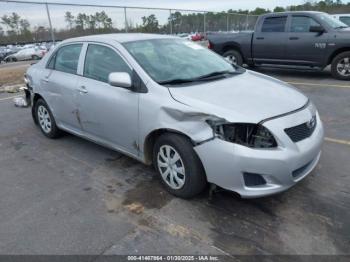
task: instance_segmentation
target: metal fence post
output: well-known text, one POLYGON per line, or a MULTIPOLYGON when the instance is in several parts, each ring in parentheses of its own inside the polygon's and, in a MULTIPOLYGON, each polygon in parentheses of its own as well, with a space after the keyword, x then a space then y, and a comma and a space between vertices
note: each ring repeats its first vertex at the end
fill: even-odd
POLYGON ((125 26, 125 31, 127 34, 128 30, 128 25, 127 18, 126 7, 124 7, 124 12, 125 26))
POLYGON ((173 10, 169 9, 170 16, 169 17, 169 21, 170 31, 170 35, 174 34, 173 33, 173 28, 172 19, 173 21, 172 16, 172 11, 173 10))
POLYGON ((229 13, 227 13, 227 22, 226 20, 227 24, 227 32, 229 32, 229 13))
POLYGON ((203 33, 206 34, 206 12, 204 12, 203 15, 203 23, 204 21, 203 29, 203 33))
POLYGON ((52 26, 50 14, 49 10, 48 3, 45 3, 46 7, 47 14, 49 23, 50 30, 52 42, 55 43, 55 39, 54 32, 52 26))
POLYGON ((249 15, 247 13, 246 20, 246 32, 248 29, 248 25, 249 15))

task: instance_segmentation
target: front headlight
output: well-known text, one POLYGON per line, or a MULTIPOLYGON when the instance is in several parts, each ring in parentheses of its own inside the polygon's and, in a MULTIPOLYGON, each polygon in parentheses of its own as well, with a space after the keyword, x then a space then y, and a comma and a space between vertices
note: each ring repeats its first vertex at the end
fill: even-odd
POLYGON ((253 148, 272 148, 277 147, 277 143, 275 139, 269 130, 263 126, 258 124, 240 123, 220 124, 216 124, 212 122, 207 122, 213 129, 216 136, 221 139, 230 142, 253 148))

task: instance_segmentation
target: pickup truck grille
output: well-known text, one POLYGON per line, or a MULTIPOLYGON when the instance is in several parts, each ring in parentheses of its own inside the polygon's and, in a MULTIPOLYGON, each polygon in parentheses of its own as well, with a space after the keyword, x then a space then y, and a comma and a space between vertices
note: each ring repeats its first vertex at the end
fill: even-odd
POLYGON ((292 141, 296 143, 297 142, 301 141, 311 136, 313 133, 317 125, 316 119, 315 115, 309 122, 305 123, 304 123, 300 125, 285 129, 286 134, 290 137, 292 141))

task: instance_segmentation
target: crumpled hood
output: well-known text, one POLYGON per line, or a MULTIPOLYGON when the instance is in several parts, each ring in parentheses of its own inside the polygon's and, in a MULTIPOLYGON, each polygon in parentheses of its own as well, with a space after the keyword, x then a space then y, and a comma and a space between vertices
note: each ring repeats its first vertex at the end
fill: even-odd
POLYGON ((242 122, 257 123, 268 118, 284 114, 303 107, 307 103, 308 98, 292 87, 274 78, 259 73, 248 71, 240 75, 233 76, 225 79, 209 82, 205 82, 201 84, 177 87, 170 87, 169 90, 173 98, 177 101, 191 107, 196 111, 223 118, 230 122, 242 122))

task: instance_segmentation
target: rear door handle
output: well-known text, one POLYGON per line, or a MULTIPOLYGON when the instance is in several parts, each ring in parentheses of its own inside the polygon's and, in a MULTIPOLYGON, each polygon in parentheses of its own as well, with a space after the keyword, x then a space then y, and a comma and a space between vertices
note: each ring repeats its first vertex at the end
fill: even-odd
POLYGON ((293 40, 299 40, 299 37, 291 37, 288 39, 293 40))
POLYGON ((264 40, 264 37, 258 37, 255 39, 260 40, 264 40))
POLYGON ((44 82, 48 83, 49 82, 49 78, 48 77, 44 77, 43 80, 44 82))
POLYGON ((80 93, 84 93, 85 94, 89 92, 87 91, 85 86, 80 86, 78 89, 78 90, 80 93))

